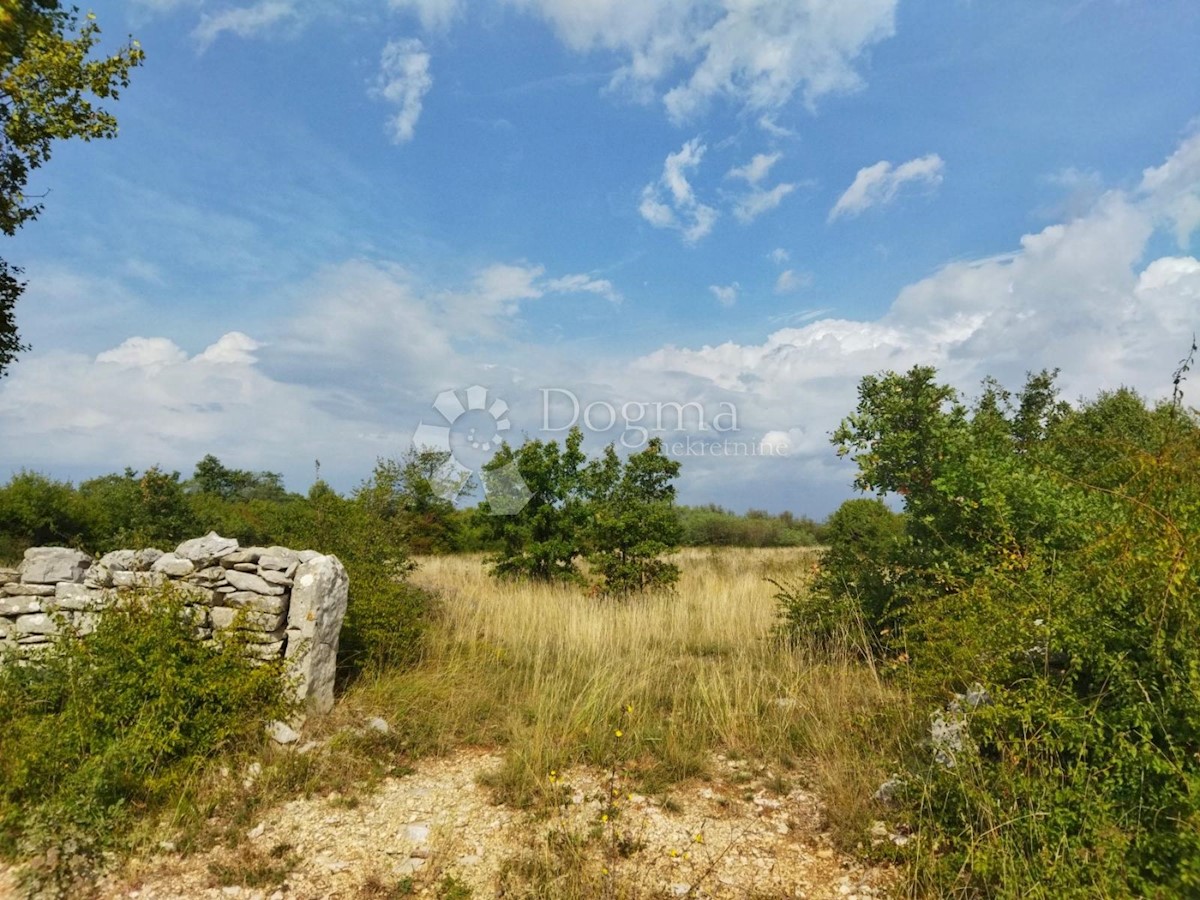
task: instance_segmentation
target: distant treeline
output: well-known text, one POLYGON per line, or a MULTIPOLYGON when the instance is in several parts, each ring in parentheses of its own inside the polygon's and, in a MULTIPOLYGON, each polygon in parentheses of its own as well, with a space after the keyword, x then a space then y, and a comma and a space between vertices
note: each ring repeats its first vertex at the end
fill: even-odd
POLYGON ((689 546, 783 547, 792 546, 810 546, 823 543, 826 525, 804 516, 797 516, 787 511, 774 515, 762 510, 752 509, 741 515, 714 504, 695 507, 679 506, 677 510, 683 533, 682 544, 689 546))
MULTIPOLYGON (((344 514, 365 504, 378 508, 378 514, 391 522, 411 554, 496 551, 494 530, 487 527, 484 513, 476 508, 458 509, 437 495, 430 469, 435 462, 416 454, 402 460, 381 461, 370 479, 344 497, 320 481, 306 495, 287 491, 279 474, 229 468, 211 454, 198 462, 190 478, 154 467, 141 472, 130 469, 73 484, 30 471, 17 472, 0 489, 0 561, 16 561, 29 546, 70 545, 96 553, 124 547, 156 546, 168 549, 182 540, 210 530, 238 539, 244 545, 273 545, 315 532, 314 523, 338 509, 344 514)), ((824 524, 786 512, 775 515, 756 509, 741 515, 716 505, 676 507, 685 546, 799 547, 822 543, 824 524)))

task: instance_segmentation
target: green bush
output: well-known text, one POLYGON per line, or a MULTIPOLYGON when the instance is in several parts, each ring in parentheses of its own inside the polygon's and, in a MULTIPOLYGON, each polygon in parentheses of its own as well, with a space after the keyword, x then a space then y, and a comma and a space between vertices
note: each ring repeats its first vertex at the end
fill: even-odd
POLYGON ((286 520, 279 522, 277 536, 282 544, 298 547, 313 547, 337 556, 346 568, 349 579, 348 605, 339 645, 339 667, 346 678, 364 670, 411 663, 420 655, 422 638, 430 616, 433 597, 405 580, 412 568, 406 539, 408 522, 393 502, 389 463, 381 460, 372 478, 364 482, 350 498, 341 497, 323 482, 316 483, 304 503, 292 507, 286 520))
POLYGON ((0 665, 0 707, 4 712, 4 726, 0 730, 0 853, 8 857, 42 850, 61 864, 48 873, 53 878, 68 874, 70 861, 120 844, 132 820, 182 796, 191 777, 217 756, 264 741, 264 724, 289 714, 281 664, 253 664, 235 642, 218 645, 194 640, 187 608, 179 594, 167 588, 151 594, 124 599, 103 612, 93 634, 80 637, 68 631, 36 665, 0 665))
POLYGON ((825 538, 830 546, 821 554, 818 577, 812 585, 780 585, 779 599, 783 630, 809 644, 828 647, 841 643, 849 636, 857 646, 864 638, 869 643, 888 634, 894 625, 892 607, 895 573, 893 565, 905 540, 905 520, 879 500, 862 498, 845 501, 831 516, 825 526, 825 538))
POLYGON ((50 544, 79 546, 87 538, 89 531, 88 514, 84 504, 70 483, 59 482, 33 472, 22 471, 13 475, 8 483, 0 488, 0 562, 18 560, 28 547, 50 544))
POLYGON ((894 628, 878 646, 888 668, 934 710, 977 683, 984 688, 984 704, 943 714, 965 730, 962 746, 931 756, 928 734, 914 735, 900 807, 885 812, 915 827, 910 870, 919 889, 935 895, 973 897, 1200 897, 1200 426, 1175 403, 1150 407, 1129 390, 1106 394, 1073 410, 1056 401, 1051 374, 1035 375, 1015 399, 992 382, 969 408, 929 370, 920 369, 864 379, 858 409, 834 435, 840 449, 857 460, 859 487, 904 497, 907 536, 867 574, 891 586, 887 611, 894 628))

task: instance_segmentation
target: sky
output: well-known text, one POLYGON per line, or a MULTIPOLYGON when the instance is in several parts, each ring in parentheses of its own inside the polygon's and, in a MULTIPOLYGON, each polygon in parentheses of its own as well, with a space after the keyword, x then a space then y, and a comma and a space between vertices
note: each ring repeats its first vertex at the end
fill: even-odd
POLYGON ((207 452, 233 467, 282 472, 290 489, 304 491, 319 474, 344 491, 413 445, 448 446, 464 469, 476 469, 500 440, 561 439, 572 422, 585 426, 585 449, 636 449, 656 434, 682 465, 680 500, 823 516, 852 494, 853 463, 837 459, 828 435, 853 408, 861 376, 927 363, 970 398, 988 374, 1016 389, 1029 371, 1057 367, 1067 400, 1126 385, 1162 398, 1200 323, 1200 5, 1191 0, 1013 0, 254 0, 97 0, 92 7, 110 48, 136 36, 148 57, 114 107, 121 126, 115 141, 60 144, 29 187, 45 195, 45 212, 2 249, 29 281, 16 318, 31 348, 0 382, 0 479, 26 468, 69 480, 155 465, 188 473, 207 452))

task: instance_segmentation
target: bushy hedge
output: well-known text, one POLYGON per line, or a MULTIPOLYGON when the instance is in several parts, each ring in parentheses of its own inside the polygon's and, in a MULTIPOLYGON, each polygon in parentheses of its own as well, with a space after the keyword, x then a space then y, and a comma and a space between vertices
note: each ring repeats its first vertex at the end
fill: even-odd
MULTIPOLYGON (((834 435, 840 451, 857 460, 859 487, 904 498, 904 535, 880 547, 874 563, 853 551, 854 535, 836 534, 826 567, 854 571, 852 578, 821 577, 815 602, 853 611, 876 636, 875 650, 893 678, 912 688, 919 701, 966 729, 962 743, 931 754, 928 731, 914 736, 896 806, 879 814, 915 828, 910 869, 919 888, 940 897, 1200 897, 1200 427, 1179 402, 1150 406, 1130 391, 1116 391, 1072 409, 1057 400, 1049 373, 1034 376, 1015 398, 991 381, 971 407, 925 368, 863 379, 858 409, 834 435), (971 690, 982 705, 955 703, 953 695, 971 690)), ((794 615, 792 629, 807 627, 794 615)))
POLYGON ((289 715, 282 664, 254 664, 236 643, 196 642, 182 597, 168 587, 149 595, 126 599, 105 611, 92 634, 82 637, 67 630, 36 665, 0 665, 0 856, 43 852, 50 861, 45 876, 63 881, 58 889, 69 893, 76 862, 85 865, 101 851, 119 844, 132 818, 182 796, 189 779, 218 756, 263 742, 265 723, 289 715))

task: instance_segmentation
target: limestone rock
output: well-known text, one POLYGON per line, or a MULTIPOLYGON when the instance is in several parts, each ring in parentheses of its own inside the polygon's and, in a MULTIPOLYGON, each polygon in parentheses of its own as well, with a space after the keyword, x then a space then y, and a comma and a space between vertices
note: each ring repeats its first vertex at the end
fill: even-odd
POLYGON ((30 596, 21 596, 15 597, 0 595, 0 616, 15 616, 43 612, 43 598, 30 596))
POLYGON ((247 591, 239 591, 223 595, 223 604, 236 609, 244 609, 259 612, 277 614, 285 612, 287 607, 286 599, 281 596, 266 596, 258 593, 247 591))
POLYGON ((316 551, 312 550, 304 550, 299 552, 298 557, 300 564, 310 562, 322 555, 316 551))
POLYGON ((204 568, 213 564, 238 549, 238 542, 234 539, 221 537, 215 532, 210 532, 203 537, 186 541, 179 545, 175 552, 178 556, 191 561, 199 568, 204 568))
POLYGON ((55 589, 53 584, 35 584, 11 583, 4 586, 0 591, 4 596, 25 596, 44 597, 53 596, 55 589))
POLYGON ((286 745, 294 743, 299 740, 300 736, 298 732, 287 723, 280 721, 273 721, 267 728, 268 735, 276 743, 282 745, 286 745))
POLYGON ((300 563, 299 554, 287 548, 276 546, 268 548, 259 559, 258 564, 261 569, 284 571, 300 563))
POLYGON ((252 547, 248 548, 240 548, 221 558, 221 565, 230 568, 240 564, 256 564, 264 552, 263 548, 257 547, 252 547))
POLYGON ((243 630, 250 630, 264 632, 274 632, 282 629, 286 621, 286 616, 282 613, 275 614, 248 610, 240 610, 222 606, 212 607, 211 614, 213 627, 219 630, 228 629, 235 626, 243 630))
POLYGON ((258 575, 230 569, 226 571, 226 580, 239 591, 248 591, 264 595, 280 595, 284 594, 284 588, 277 585, 270 584, 258 575))
POLYGON ((15 621, 15 630, 17 634, 22 636, 43 635, 55 635, 60 631, 57 622, 49 616, 43 613, 37 613, 18 617, 15 621))
POLYGON ((20 578, 20 572, 16 569, 0 567, 0 585, 18 581, 20 578))
POLYGON ((93 609, 103 605, 104 599, 102 594, 94 590, 90 590, 84 585, 67 582, 60 582, 56 587, 53 603, 47 602, 47 606, 58 610, 73 611, 81 611, 93 609))
POLYGON ((152 564, 151 571, 176 578, 181 578, 193 573, 196 567, 193 561, 181 557, 174 553, 167 553, 160 557, 152 564))
POLYGON ((25 550, 24 559, 20 567, 21 580, 30 584, 54 584, 61 581, 82 582, 84 574, 92 563, 92 558, 80 551, 65 548, 44 547, 25 550))
POLYGON ((301 649, 291 656, 293 670, 300 675, 298 697, 312 713, 326 713, 332 708, 338 640, 346 609, 349 579, 345 569, 336 556, 317 556, 296 569, 287 622, 290 646, 293 635, 301 639, 301 649))
POLYGON ((270 584, 280 586, 286 588, 290 588, 293 584, 293 580, 280 571, 268 570, 260 570, 259 575, 270 584))

